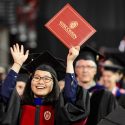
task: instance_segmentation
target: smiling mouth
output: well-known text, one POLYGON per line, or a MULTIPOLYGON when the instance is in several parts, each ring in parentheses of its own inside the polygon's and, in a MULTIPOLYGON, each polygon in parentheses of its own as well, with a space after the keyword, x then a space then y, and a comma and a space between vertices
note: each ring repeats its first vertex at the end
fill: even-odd
POLYGON ((44 86, 36 86, 37 89, 44 89, 46 87, 44 86))

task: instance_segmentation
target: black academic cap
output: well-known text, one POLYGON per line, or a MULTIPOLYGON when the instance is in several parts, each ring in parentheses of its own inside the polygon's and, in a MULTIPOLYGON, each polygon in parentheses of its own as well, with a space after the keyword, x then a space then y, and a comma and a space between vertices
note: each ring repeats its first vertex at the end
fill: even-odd
POLYGON ((65 76, 65 72, 66 72, 64 61, 60 59, 56 58, 49 53, 48 51, 44 51, 44 52, 37 54, 36 53, 34 57, 33 55, 35 54, 32 54, 32 59, 31 56, 28 60, 27 64, 25 66, 26 70, 27 68, 29 72, 33 73, 37 67, 41 65, 42 64, 46 64, 50 66, 55 70, 57 74, 58 80, 62 80, 65 76))
POLYGON ((111 70, 117 70, 115 71, 119 70, 124 72, 125 70, 124 66, 125 68, 125 60, 124 55, 125 57, 125 53, 119 52, 114 52, 106 53, 105 51, 105 56, 107 57, 107 61, 108 60, 113 64, 104 64, 104 68, 107 68, 111 70))
POLYGON ((118 106, 115 110, 108 115, 97 124, 98 125, 125 125, 125 117, 124 119, 125 113, 125 109, 120 106, 118 106))
POLYGON ((30 75, 30 73, 27 68, 23 65, 20 70, 19 73, 20 74, 26 74, 30 75))
POLYGON ((16 81, 21 81, 25 83, 27 83, 27 82, 29 79, 29 75, 27 74, 19 74, 16 81))
POLYGON ((81 46, 79 54, 75 61, 75 62, 81 59, 87 60, 91 60, 95 62, 96 64, 97 62, 97 61, 104 58, 105 57, 101 54, 95 49, 87 45, 85 46, 81 46))
POLYGON ((26 83, 27 83, 28 80, 30 76, 30 73, 23 65, 20 70, 16 81, 22 81, 26 83))

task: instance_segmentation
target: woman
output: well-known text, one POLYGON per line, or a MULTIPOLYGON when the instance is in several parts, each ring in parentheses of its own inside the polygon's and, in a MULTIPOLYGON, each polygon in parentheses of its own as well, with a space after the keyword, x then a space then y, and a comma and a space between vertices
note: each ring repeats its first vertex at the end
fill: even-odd
POLYGON ((77 56, 79 52, 79 47, 74 47, 69 50, 69 53, 67 57, 67 65, 66 74, 65 85, 64 89, 60 94, 57 77, 55 70, 50 66, 45 64, 38 66, 26 85, 22 98, 20 98, 16 90, 14 88, 13 92, 10 91, 10 87, 12 91, 12 89, 15 85, 16 76, 17 76, 20 69, 23 64, 28 57, 28 52, 27 50, 24 54, 24 49, 22 45, 20 49, 18 43, 11 48, 11 53, 13 57, 14 61, 14 63, 6 79, 3 87, 2 88, 3 96, 6 96, 6 98, 10 98, 10 95, 4 94, 4 90, 8 88, 8 92, 11 94, 12 93, 7 110, 4 117, 2 122, 1 125, 6 125, 4 124, 11 125, 60 125, 71 125, 76 124, 83 125, 85 120, 88 115, 89 111, 89 97, 87 91, 78 86, 74 76, 73 62, 74 60, 77 56), (73 84, 68 84, 71 83, 73 84))

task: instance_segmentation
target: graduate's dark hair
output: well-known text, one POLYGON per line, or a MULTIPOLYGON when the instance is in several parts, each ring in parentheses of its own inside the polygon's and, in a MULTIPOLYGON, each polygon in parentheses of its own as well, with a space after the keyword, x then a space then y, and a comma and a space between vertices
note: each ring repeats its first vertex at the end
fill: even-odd
MULTIPOLYGON (((52 103, 54 104, 55 100, 56 102, 59 96, 60 91, 59 89, 57 77, 55 70, 50 66, 45 64, 40 65, 39 67, 37 67, 35 71, 38 70, 46 71, 50 72, 53 78, 53 84, 54 82, 53 87, 53 88, 51 92, 44 98, 44 103, 49 103, 53 104, 52 103)), ((32 76, 30 78, 27 84, 26 85, 23 96, 22 97, 22 103, 25 104, 33 104, 34 99, 34 95, 31 89, 31 81, 33 76, 35 72, 34 72, 32 76)))

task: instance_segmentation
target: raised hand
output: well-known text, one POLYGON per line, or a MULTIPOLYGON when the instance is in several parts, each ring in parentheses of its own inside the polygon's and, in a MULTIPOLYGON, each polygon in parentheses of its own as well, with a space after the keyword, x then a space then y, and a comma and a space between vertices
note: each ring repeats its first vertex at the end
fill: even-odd
POLYGON ((24 48, 22 44, 20 48, 18 44, 14 44, 16 45, 13 45, 13 47, 10 47, 10 50, 15 64, 16 63, 20 65, 21 65, 25 62, 28 57, 29 53, 28 49, 25 54, 24 52, 24 48))
POLYGON ((29 53, 29 50, 26 51, 26 53, 24 53, 24 48, 22 44, 20 48, 18 44, 14 44, 16 45, 13 45, 13 47, 10 47, 11 54, 13 58, 14 62, 13 66, 10 68, 13 70, 17 73, 18 73, 21 67, 28 57, 29 53))
POLYGON ((67 56, 67 65, 66 72, 69 73, 74 73, 73 62, 79 54, 80 48, 80 46, 76 46, 71 48, 70 47, 69 52, 67 56))
POLYGON ((80 48, 80 46, 76 46, 71 48, 70 47, 69 52, 67 57, 67 61, 74 61, 79 54, 80 48))

